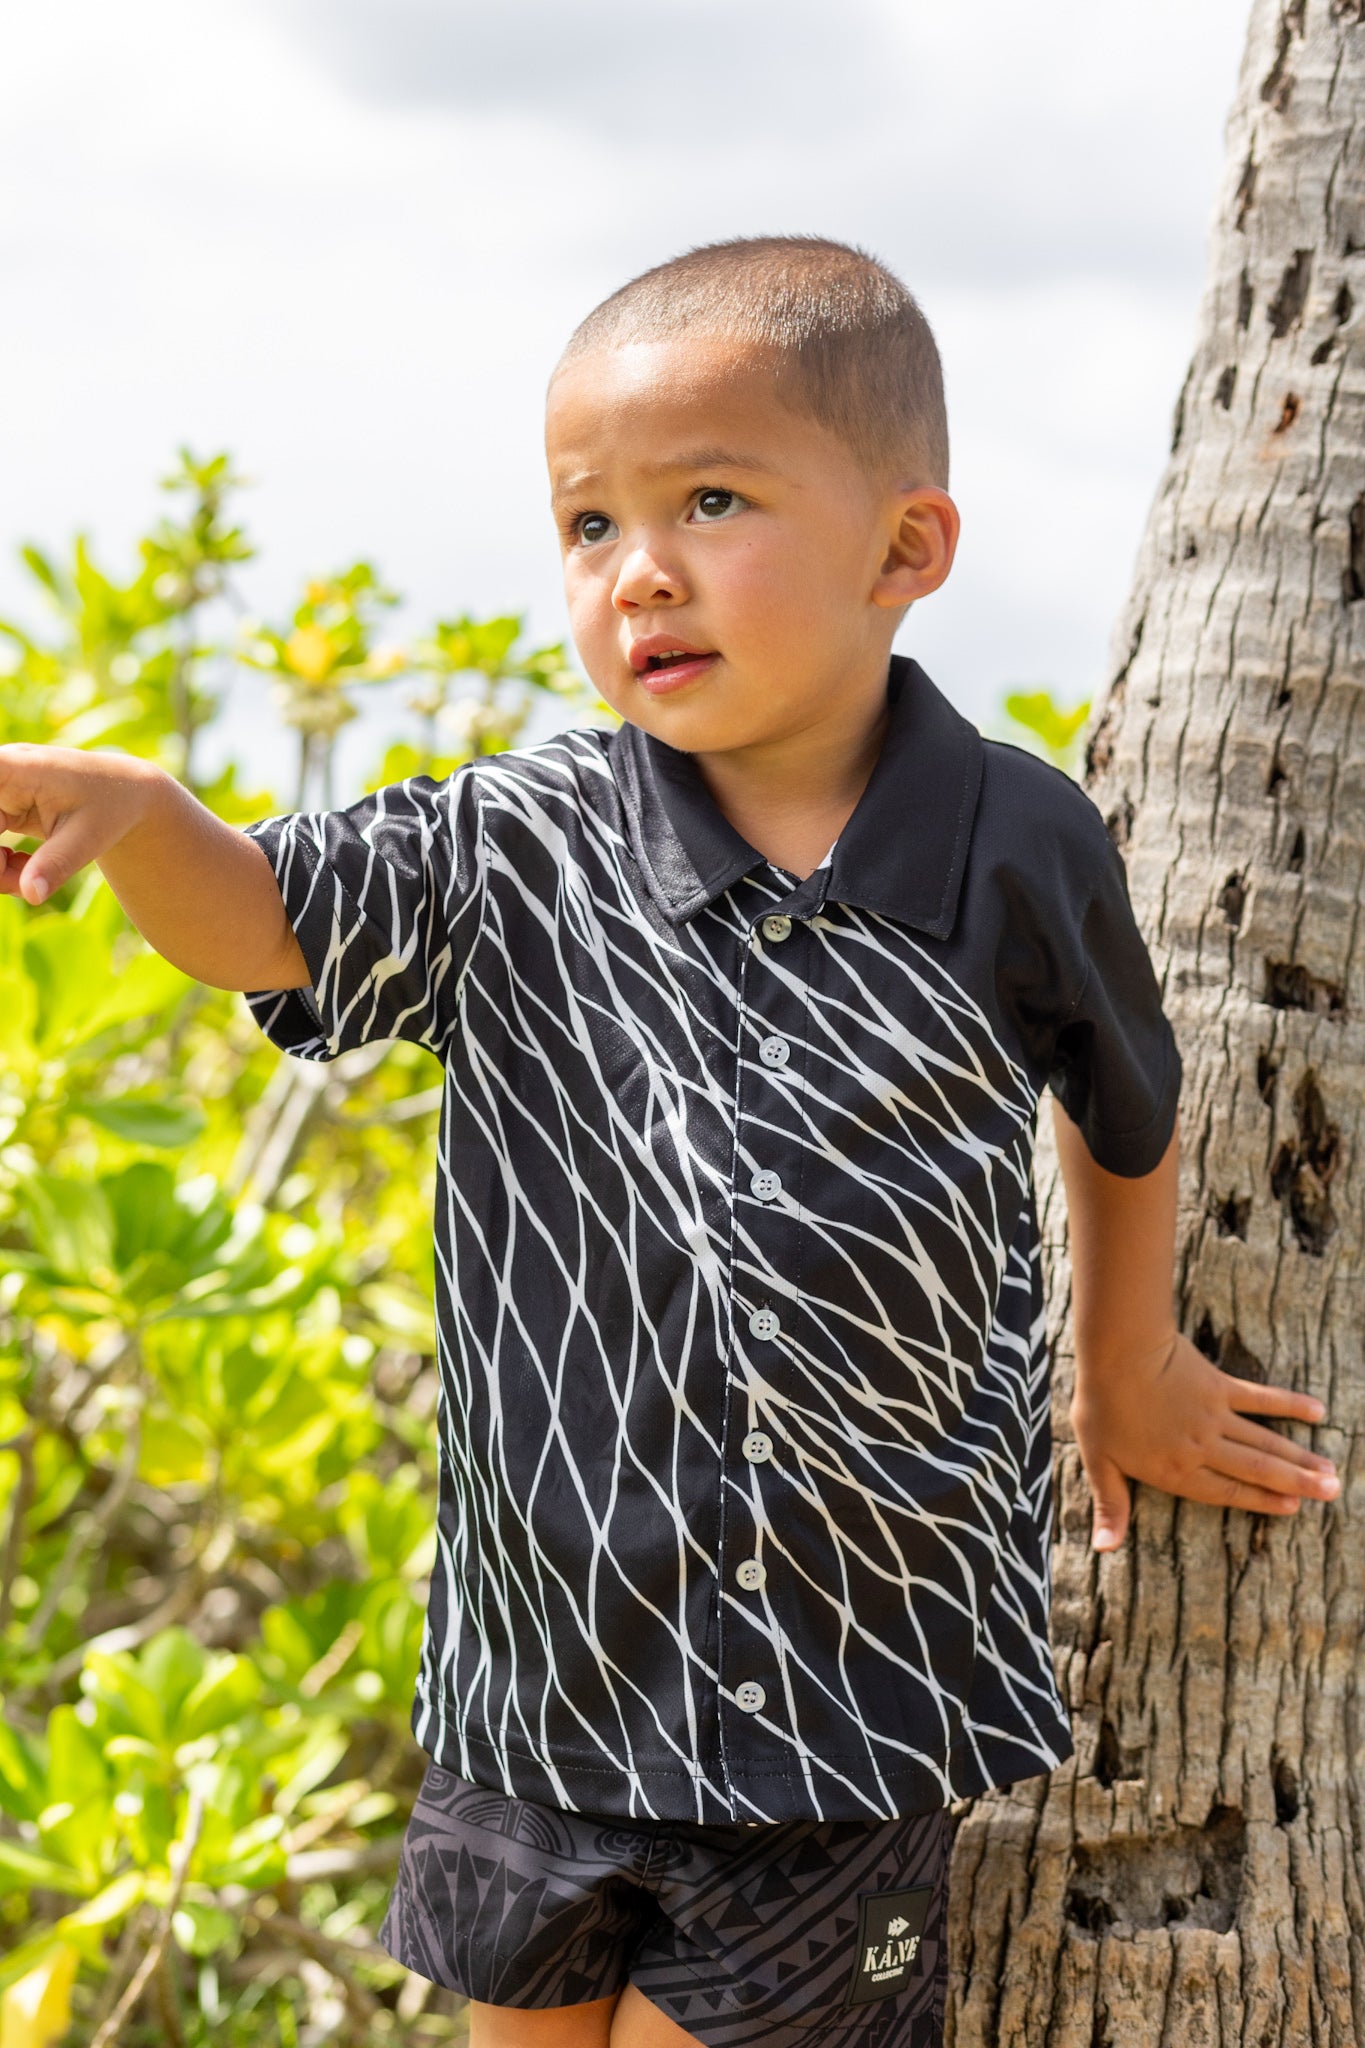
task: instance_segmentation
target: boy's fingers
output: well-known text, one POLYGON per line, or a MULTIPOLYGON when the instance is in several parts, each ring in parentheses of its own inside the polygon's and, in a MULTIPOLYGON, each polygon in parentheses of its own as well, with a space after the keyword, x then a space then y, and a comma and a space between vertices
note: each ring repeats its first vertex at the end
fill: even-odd
POLYGON ((1113 1460, 1097 1456, 1086 1462, 1086 1468, 1093 1499, 1092 1547, 1098 1550, 1118 1549, 1126 1536, 1131 1510, 1131 1496, 1127 1477, 1113 1460))
POLYGON ((1243 1483, 1285 1494, 1321 1499, 1333 1499, 1340 1490, 1336 1476, 1317 1466, 1309 1468, 1283 1457, 1227 1440, 1217 1453, 1217 1464, 1207 1467, 1243 1483))
POLYGON ((1324 1404, 1316 1397, 1286 1388, 1229 1376, 1228 1397, 1234 1409, 1240 1412, 1259 1413, 1285 1416, 1311 1423, 1321 1422, 1325 1416, 1324 1404))
POLYGON ((1290 1515, 1297 1512, 1300 1498, 1295 1494, 1269 1490, 1240 1480, 1225 1471, 1203 1466, 1188 1485, 1180 1489, 1186 1497, 1221 1507, 1233 1507, 1247 1511, 1279 1515, 1290 1515))
POLYGON ((1327 1474, 1336 1470, 1332 1459, 1297 1443, 1262 1425, 1234 1415, 1224 1431, 1225 1439, 1230 1443, 1238 1444, 1311 1472, 1327 1474))

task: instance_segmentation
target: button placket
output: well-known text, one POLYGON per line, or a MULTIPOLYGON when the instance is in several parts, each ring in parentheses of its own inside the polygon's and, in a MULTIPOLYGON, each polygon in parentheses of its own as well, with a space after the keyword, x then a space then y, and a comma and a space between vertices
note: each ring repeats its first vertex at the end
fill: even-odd
MULTIPOLYGON (((735 1111, 739 1158, 755 1158, 748 1138, 764 1126, 762 1147, 748 1175, 748 1193, 761 1209, 750 1212, 756 1226, 763 1217, 781 1218, 781 1244, 797 1219, 784 1195, 783 1160, 770 1166, 763 1155, 773 1149, 771 1088, 774 1082, 785 1097, 789 1080, 799 1076, 799 1043, 780 1029, 786 1013, 799 1014, 801 993, 791 982, 785 961, 779 969, 769 950, 789 943, 795 923, 785 912, 770 912, 750 927, 750 944, 742 949, 740 968, 741 1053, 735 1111), (773 1018, 774 1026, 757 1037, 755 1011, 773 1018)), ((765 1593, 769 1573, 757 1552, 760 1529, 772 1508, 772 1485, 757 1468, 732 1490, 722 1533, 722 1580, 732 1587, 731 1622, 726 1622, 727 1602, 722 1600, 718 1663, 723 1691, 742 1715, 759 1715, 768 1703, 772 1680, 764 1681, 766 1625, 757 1641, 747 1627, 733 1635, 734 1617, 746 1609, 752 1621, 772 1623, 765 1593), (753 1674, 755 1660, 764 1678, 753 1674)), ((731 1273, 732 1303, 738 1311, 737 1324, 756 1348, 750 1355, 764 1375, 780 1372, 783 1334, 787 1315, 784 1287, 775 1304, 761 1292, 741 1308, 734 1301, 735 1275, 731 1273)), ((739 1442, 740 1455, 751 1468, 773 1464, 777 1447, 769 1430, 750 1426, 739 1442)), ((766 1244, 758 1256, 776 1277, 785 1269, 766 1244)), ((731 1399, 740 1403, 746 1396, 732 1378, 731 1399)), ((736 1200, 742 1180, 731 1194, 736 1200)))

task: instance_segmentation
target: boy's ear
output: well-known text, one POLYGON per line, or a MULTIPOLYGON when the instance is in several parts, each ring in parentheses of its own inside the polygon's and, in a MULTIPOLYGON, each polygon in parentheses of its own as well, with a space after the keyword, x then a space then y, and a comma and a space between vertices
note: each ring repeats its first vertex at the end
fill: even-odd
POLYGON ((891 506, 891 530, 888 550, 871 592, 874 603, 897 610, 934 591, 946 580, 952 566, 960 528, 960 514, 948 493, 936 486, 921 486, 896 493, 891 506))

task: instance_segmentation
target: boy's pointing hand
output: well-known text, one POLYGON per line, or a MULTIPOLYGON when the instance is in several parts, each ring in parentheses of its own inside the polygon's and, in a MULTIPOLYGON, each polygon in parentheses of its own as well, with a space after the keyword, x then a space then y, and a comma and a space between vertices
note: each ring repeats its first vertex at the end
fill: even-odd
POLYGON ((114 845, 144 817, 150 784, 159 773, 150 763, 129 755, 56 746, 15 743, 0 746, 0 832, 39 838, 45 843, 34 854, 0 846, 0 894, 18 896, 33 906, 43 903, 50 893, 114 845))
POLYGON ((1293 1515, 1301 1498, 1330 1501, 1341 1486, 1332 1461, 1296 1444, 1255 1417, 1281 1417, 1311 1424, 1323 1421, 1324 1405, 1312 1396, 1226 1374, 1182 1334, 1173 1333, 1158 1346, 1106 1359, 1103 1368, 1080 1365, 1070 1415, 1094 1501, 1093 1547, 1113 1550, 1125 1540, 1130 1516, 1130 1478, 1196 1500, 1270 1514, 1293 1515))

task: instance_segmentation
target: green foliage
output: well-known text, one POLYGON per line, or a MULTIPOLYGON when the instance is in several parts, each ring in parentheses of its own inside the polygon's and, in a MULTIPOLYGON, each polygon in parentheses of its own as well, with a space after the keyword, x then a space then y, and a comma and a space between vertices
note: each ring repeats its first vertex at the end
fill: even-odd
MULTIPOLYGON (((277 1056, 235 996, 197 985, 149 951, 94 868, 37 909, 0 897, 0 2028, 7 2048, 88 2042, 113 2012, 125 2044, 438 2041, 460 2029, 453 1999, 420 2000, 373 1940, 422 1760, 407 1730, 436 1514, 430 1216, 440 1072, 417 1046, 366 1047, 323 1070, 277 1056), (163 1945, 142 1995, 122 2011, 140 1957, 163 1945)), ((180 511, 156 524, 125 583, 103 572, 82 540, 61 564, 30 547, 23 556, 55 619, 48 639, 0 624, 0 741, 116 746, 162 762, 230 823, 332 798, 331 751, 358 687, 407 676, 421 738, 388 746, 368 787, 414 772, 441 773, 515 740, 538 699, 590 712, 592 699, 557 647, 525 648, 520 618, 442 620, 404 649, 375 637, 394 599, 367 562, 307 585, 287 625, 222 632, 216 623, 232 570, 252 553, 228 506, 236 480, 227 459, 183 457, 165 486, 180 511), (219 712, 240 662, 270 673, 281 721, 297 735, 297 785, 286 797, 240 789, 234 766, 209 785, 194 778, 194 739, 219 712)))
MULTIPOLYGON (((1090 701, 1086 700, 1068 710, 1063 710, 1046 690, 1007 692, 1001 701, 1004 717, 1027 736, 1033 750, 1041 753, 1056 766, 1073 775, 1077 771, 1081 737, 1090 711, 1090 701)), ((1008 735, 1018 741, 1018 731, 1008 735)))

